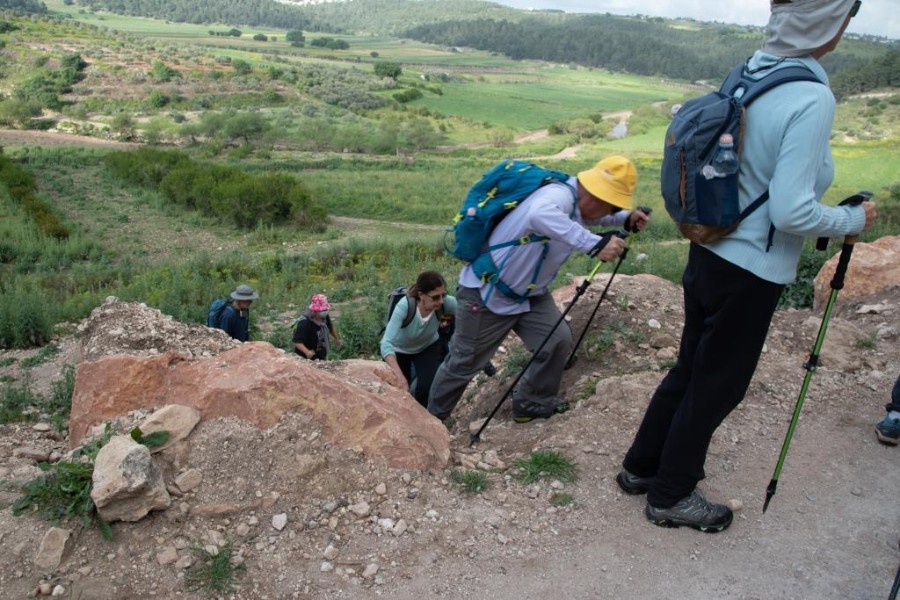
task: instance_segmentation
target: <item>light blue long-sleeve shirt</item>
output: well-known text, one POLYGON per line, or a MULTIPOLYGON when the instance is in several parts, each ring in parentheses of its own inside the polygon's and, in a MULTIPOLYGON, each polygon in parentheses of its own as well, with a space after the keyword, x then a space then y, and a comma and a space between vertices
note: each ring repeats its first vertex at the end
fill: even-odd
MULTIPOLYGON (((572 176, 566 184, 558 183, 547 184, 534 192, 499 223, 490 237, 489 245, 498 244, 535 233, 549 238, 547 255, 541 264, 533 290, 527 295, 534 296, 546 293, 562 264, 576 250, 588 253, 602 238, 585 228, 573 190, 577 190, 577 177, 572 176)), ((500 269, 500 278, 517 293, 524 294, 531 283, 543 249, 543 243, 534 242, 522 245, 501 248, 491 252, 494 262, 500 269)), ((520 303, 502 294, 493 284, 481 282, 469 264, 462 269, 459 279, 460 285, 470 288, 480 288, 482 298, 487 308, 496 314, 518 314, 531 310, 528 301, 520 303)), ((590 224, 608 227, 622 226, 628 217, 629 211, 621 211, 590 224)))
MULTIPOLYGON (((831 207, 820 204, 820 200, 834 178, 834 166, 829 144, 836 102, 829 87, 827 75, 819 63, 811 57, 783 59, 758 51, 748 61, 751 70, 773 65, 777 69, 800 63, 808 67, 824 84, 802 81, 782 84, 755 100, 747 110, 742 141, 739 181, 741 209, 745 208, 768 188, 771 198, 739 225, 735 231, 717 242, 705 246, 712 252, 768 281, 786 285, 794 280, 805 237, 836 237, 859 233, 865 225, 865 213, 861 207, 831 207), (766 252, 770 224, 776 227, 772 247, 766 252)), ((765 68, 760 75, 772 72, 765 68)))
MULTIPOLYGON (((437 311, 433 311, 427 318, 422 318, 416 307, 413 319, 407 327, 402 327, 403 321, 407 315, 410 297, 406 295, 397 302, 383 334, 380 344, 382 358, 398 353, 407 354, 417 354, 435 342, 438 338, 439 320, 437 316, 437 311)), ((457 302, 454 296, 447 295, 444 299, 443 310, 445 314, 456 315, 457 302)))

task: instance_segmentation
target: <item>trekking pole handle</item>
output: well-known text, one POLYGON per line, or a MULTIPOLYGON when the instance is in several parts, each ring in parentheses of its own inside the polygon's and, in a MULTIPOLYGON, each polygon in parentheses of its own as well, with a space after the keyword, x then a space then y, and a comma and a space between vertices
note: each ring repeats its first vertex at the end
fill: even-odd
MULTIPOLYGON (((854 195, 847 198, 840 202, 838 206, 857 206, 866 201, 870 200, 873 195, 872 192, 863 190, 858 192, 854 195)), ((820 251, 824 251, 827 247, 829 241, 829 237, 821 237, 817 239, 816 246, 816 250, 820 251)), ((858 237, 857 235, 850 235, 845 237, 844 244, 855 244, 858 237)))
MULTIPOLYGON (((634 209, 636 211, 641 211, 649 217, 652 212, 653 208, 646 206, 639 206, 634 209)), ((633 223, 632 226, 626 229, 631 233, 638 233, 639 231, 636 223, 633 223)))

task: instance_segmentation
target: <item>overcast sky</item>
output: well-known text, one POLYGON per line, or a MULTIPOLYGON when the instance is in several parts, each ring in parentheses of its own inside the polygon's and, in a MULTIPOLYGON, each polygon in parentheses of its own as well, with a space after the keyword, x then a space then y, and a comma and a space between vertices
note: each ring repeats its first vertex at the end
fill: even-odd
MULTIPOLYGON (((639 3, 629 0, 494 0, 501 4, 515 8, 558 9, 569 12, 626 14, 640 14, 672 18, 677 17, 687 17, 699 20, 764 26, 768 22, 769 2, 764 0, 649 0, 639 3)), ((851 22, 847 30, 854 33, 880 35, 900 40, 900 0, 863 0, 859 14, 851 22)))

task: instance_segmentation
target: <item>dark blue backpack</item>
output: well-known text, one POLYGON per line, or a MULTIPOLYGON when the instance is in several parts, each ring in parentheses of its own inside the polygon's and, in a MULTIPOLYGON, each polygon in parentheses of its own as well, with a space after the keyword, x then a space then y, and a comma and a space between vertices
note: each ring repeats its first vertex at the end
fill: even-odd
MULTIPOLYGON (((742 211, 739 205, 738 174, 708 178, 703 173, 703 168, 710 164, 718 145, 719 138, 724 132, 732 135, 735 147, 740 155, 743 111, 757 98, 774 87, 792 81, 808 81, 821 82, 809 69, 801 65, 780 68, 757 80, 752 79, 743 62, 733 69, 718 91, 685 102, 673 118, 666 132, 661 178, 661 191, 667 211, 677 224, 683 236, 692 241, 702 243, 714 242, 734 230, 742 220, 762 205, 769 197, 768 190, 742 211)), ((774 233, 772 227, 769 242, 774 233)))
POLYGON ((562 172, 543 168, 524 161, 510 160, 501 162, 488 171, 483 176, 469 191, 461 208, 455 217, 453 225, 447 230, 448 237, 452 234, 453 240, 452 245, 445 240, 445 249, 453 256, 471 264, 475 273, 482 281, 495 283, 501 292, 519 302, 523 302, 527 298, 513 291, 499 279, 499 270, 490 256, 490 251, 500 248, 547 240, 545 236, 535 234, 493 245, 487 245, 490 235, 499 222, 537 189, 549 183, 566 183, 571 176, 562 172))
POLYGON ((220 328, 220 324, 221 316, 225 308, 231 304, 231 300, 221 299, 223 298, 216 298, 211 304, 208 309, 207 322, 207 326, 213 328, 220 328))

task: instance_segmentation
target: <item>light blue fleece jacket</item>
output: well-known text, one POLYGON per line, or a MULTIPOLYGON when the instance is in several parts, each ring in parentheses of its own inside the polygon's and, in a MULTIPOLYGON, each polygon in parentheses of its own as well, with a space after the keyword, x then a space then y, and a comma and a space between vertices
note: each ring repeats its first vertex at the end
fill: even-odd
MULTIPOLYGON (((386 327, 380 343, 381 354, 383 358, 397 353, 408 354, 417 354, 435 342, 438 338, 439 320, 434 310, 428 317, 423 319, 416 308, 412 322, 405 328, 401 326, 407 314, 410 298, 406 296, 397 302, 386 327)), ((457 302, 454 296, 447 295, 444 299, 443 313, 455 316, 457 308, 457 302)))
MULTIPOLYGON (((819 63, 810 56, 784 59, 758 51, 749 60, 750 70, 771 66, 774 70, 799 63, 807 66, 825 85, 814 82, 792 82, 780 85, 755 100, 747 110, 742 143, 739 180, 741 209, 747 207, 769 187, 770 199, 742 222, 735 231, 717 242, 704 246, 726 260, 751 272, 764 280, 786 285, 794 280, 805 237, 836 237, 860 233, 866 222, 862 207, 830 207, 819 203, 834 178, 834 166, 829 144, 835 108, 835 99, 828 85, 827 75, 819 63), (770 223, 776 228, 771 249, 766 253, 770 223)), ((772 71, 764 68, 759 75, 772 71)))
MULTIPOLYGON (((490 236, 489 245, 499 244, 534 233, 548 237, 548 253, 541 263, 542 242, 501 248, 491 252, 494 262, 500 269, 500 278, 517 293, 525 294, 535 274, 536 267, 540 266, 534 288, 527 295, 534 296, 545 294, 562 264, 576 249, 588 254, 602 237, 585 228, 573 190, 577 190, 577 177, 570 177, 566 184, 552 183, 543 186, 529 196, 500 222, 490 236)), ((492 313, 507 315, 527 312, 531 309, 528 301, 520 303, 503 295, 492 283, 482 283, 469 264, 461 270, 459 282, 462 287, 480 288, 483 302, 492 313)), ((630 215, 630 211, 622 211, 588 224, 608 227, 622 226, 630 215)))

